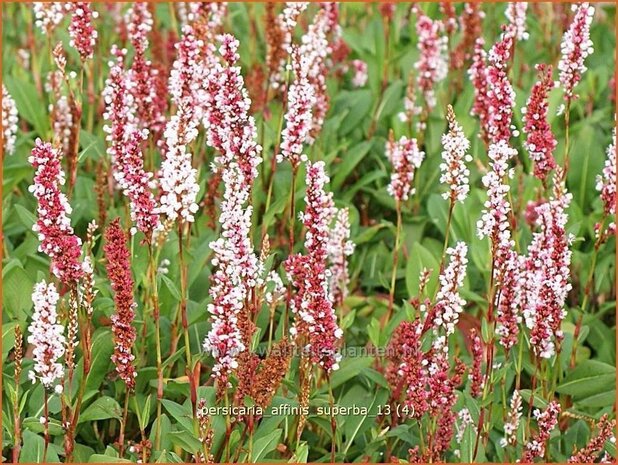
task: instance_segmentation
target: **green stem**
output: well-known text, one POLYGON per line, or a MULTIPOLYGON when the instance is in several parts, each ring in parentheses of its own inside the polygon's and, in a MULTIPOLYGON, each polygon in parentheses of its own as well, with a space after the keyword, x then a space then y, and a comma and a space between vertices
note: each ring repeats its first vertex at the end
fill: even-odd
MULTIPOLYGON (((289 256, 292 256, 294 252, 294 240, 295 218, 295 188, 298 169, 297 167, 293 167, 290 195, 290 205, 289 228, 289 256)), ((291 282, 288 286, 287 301, 285 311, 285 316, 283 322, 283 332, 286 333, 290 307, 290 301, 292 293, 291 290, 291 282)))
POLYGON ((48 405, 49 401, 49 395, 47 389, 44 389, 44 416, 45 420, 44 431, 44 447, 42 463, 46 462, 47 453, 50 440, 49 429, 49 409, 48 405))
MULTIPOLYGON (((495 296, 494 284, 495 264, 495 251, 492 251, 492 260, 489 290, 488 297, 488 309, 486 317, 488 322, 489 331, 491 332, 491 337, 487 347, 486 366, 485 371, 483 391, 481 405, 485 407, 487 397, 489 393, 490 382, 493 369, 494 343, 494 338, 495 330, 493 322, 493 308, 495 296)), ((483 427, 483 423, 485 415, 485 411, 491 412, 491 408, 481 407, 481 411, 477 428, 477 434, 475 442, 473 457, 473 461, 476 459, 483 427)))
POLYGON ((274 302, 270 304, 269 309, 269 329, 268 348, 268 352, 270 352, 272 345, 273 340, 274 322, 274 318, 275 310, 276 306, 274 302))
POLYGON ((565 140, 564 163, 564 171, 563 175, 565 179, 569 168, 569 161, 570 129, 570 111, 571 101, 572 100, 568 99, 566 104, 565 111, 565 140))
POLYGON ((231 424, 229 412, 229 404, 228 391, 226 386, 225 391, 225 395, 224 400, 225 398, 226 416, 226 427, 225 450, 225 462, 229 462, 230 456, 230 446, 229 442, 231 434, 231 424))
POLYGON ((450 228, 455 204, 455 200, 452 197, 450 200, 450 204, 448 213, 446 229, 445 234, 445 238, 443 246, 443 251, 439 269, 441 273, 444 265, 444 260, 448 246, 449 237, 450 233, 450 228))
MULTIPOLYGON (((96 104, 96 100, 93 94, 93 100, 88 99, 89 104, 88 108, 87 125, 87 129, 89 133, 92 133, 94 125, 94 117, 96 104)), ((88 67, 86 69, 87 78, 88 82, 88 92, 90 93, 94 87, 93 79, 94 71, 94 63, 90 62, 88 67)))
POLYGON ((128 409, 130 394, 129 388, 125 386, 126 388, 125 399, 123 411, 123 415, 121 423, 118 441, 119 445, 119 454, 120 458, 123 458, 124 450, 124 438, 126 426, 128 415, 128 409))
MULTIPOLYGON (((181 292, 180 313, 183 330, 185 350, 186 367, 185 368, 186 375, 189 377, 193 377, 193 369, 191 361, 191 356, 190 341, 188 329, 187 302, 187 293, 188 289, 187 276, 187 268, 184 255, 184 246, 183 242, 184 236, 184 224, 179 221, 178 228, 179 254, 181 292)), ((192 402, 193 417, 195 418, 196 414, 196 403, 192 402)))
POLYGON ((521 385, 521 377, 523 362, 523 349, 525 340, 525 336, 521 335, 521 343, 519 344, 519 348, 516 369, 516 390, 519 390, 521 385))
POLYGON ((295 192, 296 180, 298 169, 297 167, 293 167, 291 187, 290 194, 290 202, 289 209, 290 207, 289 226, 289 254, 292 255, 294 251, 294 240, 295 218, 295 192))
POLYGON ((251 428, 249 432, 248 447, 247 461, 253 463, 252 457, 253 447, 253 428, 251 428))
POLYGON ((336 434, 337 426, 334 414, 334 397, 330 377, 326 374, 329 394, 330 413, 331 433, 331 463, 335 463, 336 447, 336 434))
MULTIPOLYGON (((277 164, 276 159, 277 153, 278 153, 281 141, 281 137, 285 113, 283 106, 282 107, 278 123, 277 140, 275 144, 271 161, 271 169, 268 176, 268 188, 264 211, 267 212, 271 204, 275 173, 277 164)), ((290 58, 288 55, 288 66, 286 66, 285 83, 285 88, 288 88, 289 76, 290 73, 289 68, 290 58)), ((267 82, 267 94, 266 98, 268 99, 270 88, 270 76, 267 82)), ((266 233, 266 225, 263 223, 262 230, 262 237, 264 237, 266 233)), ((262 126, 264 126, 264 120, 262 120, 262 126)), ((262 133, 262 139, 264 136, 263 131, 262 133)), ((263 166, 265 167, 265 162, 263 166)))
POLYGON ((176 14, 174 6, 175 6, 173 2, 172 2, 170 3, 169 4, 169 14, 171 21, 172 29, 174 32, 178 32, 178 23, 176 18, 176 14))
POLYGON ((401 236, 402 222, 401 204, 400 200, 396 200, 397 223, 396 230, 395 245, 393 255, 393 266, 391 274, 391 278, 389 294, 389 302, 387 315, 383 326, 386 326, 392 314, 394 303, 394 299, 396 280, 397 269, 399 252, 401 236))
MULTIPOLYGON (((19 402, 20 398, 19 394, 20 382, 20 375, 17 368, 15 371, 15 392, 13 406, 13 422, 14 442, 14 446, 12 451, 12 455, 13 463, 17 463, 19 459, 21 448, 21 422, 19 406, 19 402)), ((16 365, 21 363, 16 360, 16 365)))
POLYGON ((604 215, 599 228, 599 237, 595 243, 592 257, 592 261, 588 277, 584 287, 584 295, 581 307, 581 313, 575 327, 573 344, 570 361, 570 366, 572 369, 575 365, 576 359, 576 354, 578 343, 578 339, 584 316, 587 310, 590 299, 590 295, 592 291, 594 279, 594 274, 601 244, 601 236, 605 226, 605 222, 608 215, 604 215))
POLYGON ((163 386, 162 363, 162 354, 160 336, 160 311, 158 297, 158 292, 156 278, 156 261, 154 256, 152 242, 149 242, 148 248, 149 258, 149 268, 150 284, 152 292, 153 312, 153 316, 155 324, 155 337, 157 368, 157 414, 155 436, 155 450, 160 450, 161 420, 162 408, 163 386))

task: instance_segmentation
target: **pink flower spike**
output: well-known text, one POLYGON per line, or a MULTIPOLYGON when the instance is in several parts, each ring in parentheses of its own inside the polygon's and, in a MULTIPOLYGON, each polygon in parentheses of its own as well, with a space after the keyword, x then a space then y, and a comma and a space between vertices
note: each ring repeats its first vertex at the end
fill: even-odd
POLYGON ((472 364, 469 375, 470 383, 470 394, 474 397, 479 397, 484 386, 484 377, 482 371, 482 363, 484 355, 483 343, 477 330, 473 328, 470 334, 472 341, 471 353, 472 359, 472 364))
POLYGON ((616 170, 616 130, 614 127, 612 134, 612 142, 606 149, 607 158, 602 173, 596 177, 596 188, 599 192, 604 205, 604 211, 606 215, 615 215, 617 198, 616 191, 616 179, 617 175, 616 170))
POLYGON ((509 23, 515 27, 515 38, 519 41, 526 40, 529 38, 529 34, 526 29, 526 14, 528 7, 528 2, 508 2, 505 15, 509 21, 509 23))
POLYGON ((198 125, 204 111, 205 98, 203 89, 206 72, 205 62, 200 54, 204 44, 196 38, 192 26, 184 26, 182 37, 176 45, 177 58, 174 62, 169 81, 169 89, 172 101, 177 107, 176 112, 166 124, 161 145, 165 153, 165 158, 161 165, 159 176, 161 195, 159 213, 165 215, 168 220, 192 223, 195 219, 194 215, 199 209, 196 201, 199 190, 197 179, 197 171, 192 164, 192 154, 186 149, 198 136, 198 125))
POLYGON ((420 55, 418 60, 415 64, 415 68, 418 72, 417 81, 418 86, 424 96, 426 105, 430 110, 434 108, 436 104, 435 91, 436 84, 442 81, 446 76, 448 71, 447 54, 447 38, 444 34, 444 26, 442 22, 438 20, 433 20, 426 15, 418 7, 413 7, 413 12, 417 14, 416 28, 416 32, 418 36, 418 42, 417 47, 419 51, 420 55))
POLYGON ((558 144, 554 136, 547 118, 548 108, 548 93, 555 87, 555 83, 552 79, 552 68, 543 64, 538 64, 536 68, 539 74, 539 79, 533 87, 529 98, 526 107, 522 109, 524 123, 525 125, 523 131, 527 134, 527 138, 524 144, 525 148, 530 152, 530 156, 534 162, 534 175, 543 181, 556 164, 552 153, 558 144))
POLYGON ((395 198, 396 201, 405 201, 416 192, 413 187, 414 176, 416 171, 420 166, 425 156, 425 152, 419 150, 416 139, 403 136, 396 142, 391 135, 386 145, 385 153, 393 168, 390 185, 388 187, 388 193, 395 198))
POLYGON ((352 255, 356 246, 350 239, 350 229, 349 210, 345 208, 338 210, 336 216, 334 225, 330 232, 327 247, 330 265, 329 290, 330 299, 334 306, 340 305, 347 296, 349 280, 348 261, 347 257, 352 255))
POLYGON ((352 81, 352 85, 355 87, 362 87, 366 85, 368 78, 367 69, 367 64, 361 60, 356 59, 352 61, 352 66, 354 71, 354 75, 352 81))
POLYGON ((323 125, 329 104, 326 83, 326 77, 328 73, 327 58, 332 52, 332 48, 329 44, 327 37, 334 27, 333 16, 337 11, 336 5, 332 8, 327 7, 332 3, 322 3, 321 8, 308 28, 306 33, 302 36, 298 54, 308 63, 307 76, 309 81, 312 86, 315 100, 312 111, 313 119, 311 131, 307 142, 312 144, 323 125))
POLYGON ((509 249, 506 254, 503 268, 500 273, 501 277, 501 290, 497 305, 496 332, 499 336, 499 342, 508 352, 517 343, 521 318, 520 314, 521 296, 524 279, 523 270, 525 260, 514 251, 509 249))
POLYGON ((205 100, 205 111, 203 121, 207 136, 206 143, 220 153, 215 157, 214 170, 226 169, 231 163, 236 163, 244 178, 245 188, 250 189, 258 173, 257 168, 262 160, 260 156, 262 148, 256 141, 257 137, 257 131, 254 118, 249 114, 251 104, 239 66, 237 66, 239 42, 230 34, 225 34, 218 37, 220 45, 219 50, 220 57, 209 71, 207 82, 205 100))
POLYGON ((191 26, 184 26, 182 30, 182 35, 180 40, 175 46, 177 53, 177 57, 173 64, 169 79, 168 85, 171 96, 171 101, 177 106, 183 106, 191 109, 191 117, 197 121, 201 120, 204 101, 203 87, 206 76, 206 70, 202 58, 200 49, 204 46, 203 42, 195 37, 195 32, 191 26))
POLYGON ((495 143, 499 141, 504 141, 508 142, 512 135, 517 136, 516 131, 512 131, 511 123, 515 104, 515 93, 508 77, 508 67, 512 56, 515 34, 514 26, 510 25, 505 28, 499 40, 488 52, 487 85, 487 125, 486 132, 490 142, 495 143))
POLYGON ((307 156, 302 153, 304 144, 308 139, 312 126, 312 109, 316 102, 313 86, 310 83, 308 77, 309 65, 307 57, 301 55, 296 47, 292 49, 293 67, 295 75, 294 80, 290 86, 287 96, 287 110, 285 114, 286 126, 281 135, 281 153, 277 155, 278 163, 287 158, 296 170, 300 163, 307 156))
POLYGON ((136 106, 134 97, 130 91, 132 87, 129 77, 123 68, 126 51, 112 47, 112 54, 116 55, 116 62, 111 62, 110 71, 103 94, 106 104, 104 118, 110 122, 103 128, 107 134, 108 150, 112 163, 112 170, 115 181, 129 199, 131 211, 131 219, 136 222, 137 228, 148 237, 160 227, 154 196, 150 190, 153 174, 144 170, 141 146, 147 135, 147 131, 141 131, 137 129, 135 115, 136 106))
POLYGON ((92 10, 89 2, 75 2, 68 4, 68 8, 72 13, 71 21, 69 27, 70 45, 76 49, 80 56, 82 62, 92 58, 98 34, 92 23, 94 19, 98 18, 98 12, 92 10))
POLYGON ((444 19, 445 31, 449 37, 458 30, 459 26, 457 15, 454 4, 449 1, 440 2, 440 12, 444 19))
POLYGON ((166 149, 165 158, 161 165, 161 169, 158 177, 160 185, 160 206, 156 212, 165 215, 169 221, 178 221, 191 223, 195 221, 195 214, 199 208, 196 202, 199 191, 199 186, 197 180, 197 171, 192 165, 192 154, 187 151, 187 147, 197 136, 197 121, 192 117, 194 109, 183 103, 168 122, 164 132, 164 138, 166 149))
POLYGON ((150 189, 153 182, 151 173, 144 170, 143 165, 143 157, 141 147, 147 136, 147 130, 141 131, 134 130, 129 134, 120 160, 116 160, 116 167, 114 175, 116 181, 130 201, 131 220, 135 222, 138 230, 142 231, 148 238, 161 227, 155 199, 150 189))
POLYGON ((167 97, 160 92, 167 85, 161 70, 153 65, 146 55, 149 46, 148 35, 152 29, 153 23, 152 15, 149 10, 147 2, 135 2, 125 15, 124 20, 127 26, 128 37, 134 49, 133 60, 127 74, 127 78, 130 84, 128 90, 131 94, 135 102, 136 123, 139 128, 154 132, 156 137, 159 137, 165 125, 165 118, 164 113, 167 106, 167 97))
POLYGON ((490 237, 497 249, 500 245, 509 249, 511 244, 508 217, 511 208, 507 195, 510 188, 506 180, 512 176, 512 172, 509 168, 509 161, 517 155, 517 150, 511 148, 504 140, 490 145, 488 154, 490 161, 490 171, 481 179, 488 192, 488 199, 485 203, 481 219, 477 223, 477 231, 479 238, 490 237))
POLYGON ((487 54, 484 48, 484 41, 481 36, 475 41, 474 50, 472 57, 472 63, 468 71, 468 75, 474 88, 474 102, 471 111, 471 115, 475 115, 479 117, 480 125, 483 139, 488 142, 489 116, 488 79, 487 54))
POLYGON ((228 6, 227 2, 173 2, 177 7, 180 21, 183 27, 188 24, 193 24, 198 21, 205 21, 207 32, 217 31, 222 25, 228 10, 228 6))
POLYGON ((504 425, 504 429, 505 437, 501 439, 500 444, 503 448, 508 445, 513 446, 517 444, 517 435, 523 411, 522 404, 522 399, 518 390, 515 390, 511 398, 507 420, 504 425))
POLYGON ((305 210, 299 217, 306 228, 305 243, 306 255, 292 255, 285 261, 285 268, 292 285, 297 289, 290 306, 295 315, 295 324, 289 331, 304 344, 312 361, 319 364, 326 372, 338 369, 341 356, 338 352, 338 345, 343 333, 338 325, 332 302, 328 297, 328 276, 327 267, 329 227, 335 212, 331 193, 327 193, 324 188, 329 179, 324 170, 325 166, 323 161, 307 164, 305 210))
POLYGON ((18 129, 18 114, 16 104, 14 100, 8 92, 4 84, 2 86, 2 127, 3 153, 11 155, 14 153, 15 149, 16 134, 18 129))
POLYGON ((450 261, 448 265, 439 276, 440 288, 436 296, 436 303, 434 309, 434 317, 433 321, 434 331, 438 336, 440 328, 444 330, 445 338, 438 337, 434 342, 434 348, 442 350, 449 350, 446 342, 446 338, 455 332, 456 326, 459 320, 459 314, 463 311, 466 301, 460 296, 459 291, 463 285, 466 274, 467 265, 468 261, 467 256, 468 249, 465 242, 458 242, 455 247, 446 249, 446 255, 450 256, 450 261))
POLYGON ((386 376, 393 392, 399 394, 401 390, 405 389, 406 395, 405 404, 409 409, 411 418, 420 419, 429 409, 429 398, 431 393, 427 391, 426 387, 428 380, 427 359, 421 348, 422 325, 419 319, 411 321, 403 321, 395 330, 389 345, 389 357, 392 363, 387 369, 386 376))
POLYGON ((530 331, 530 343, 536 355, 543 358, 550 358, 556 354, 558 345, 563 338, 561 324, 566 315, 564 307, 567 296, 572 287, 569 282, 571 258, 570 246, 575 237, 565 231, 568 218, 566 212, 572 196, 566 192, 561 177, 562 173, 559 169, 555 176, 555 184, 553 198, 537 207, 539 231, 534 233, 525 264, 525 277, 522 308, 525 322, 530 331))
POLYGON ((576 85, 580 82, 582 75, 587 69, 584 63, 585 59, 594 51, 592 42, 590 38, 590 28, 596 8, 585 2, 578 5, 572 5, 572 9, 575 13, 574 17, 567 31, 564 33, 561 45, 561 51, 562 55, 558 67, 560 74, 559 80, 565 92, 564 97, 567 102, 577 97, 573 92, 576 85))
POLYGON ((286 2, 283 11, 275 18, 276 24, 274 27, 278 29, 280 36, 279 38, 281 42, 274 43, 272 44, 268 43, 267 60, 266 64, 269 70, 273 70, 270 80, 270 83, 274 89, 278 89, 284 82, 285 78, 285 66, 286 62, 285 58, 279 57, 277 52, 281 51, 285 53, 290 51, 292 40, 292 34, 303 11, 307 9, 309 2, 286 2))
POLYGON ((511 227, 509 219, 511 212, 511 206, 508 198, 509 186, 508 181, 513 175, 513 170, 508 168, 510 159, 517 155, 517 151, 509 146, 506 141, 502 140, 489 146, 490 171, 482 177, 482 183, 487 189, 488 198, 485 202, 481 217, 477 222, 477 234, 479 238, 489 237, 490 242, 493 266, 493 278, 498 285, 509 278, 506 269, 514 242, 511 237, 511 227))
POLYGON ((135 379, 137 375, 134 364, 135 357, 132 352, 136 337, 136 331, 132 324, 135 316, 135 309, 137 305, 134 300, 133 293, 133 287, 134 283, 131 271, 130 253, 127 247, 127 237, 120 224, 118 217, 107 228, 105 232, 105 242, 104 249, 106 261, 106 269, 114 294, 115 312, 112 318, 112 330, 115 344, 114 353, 111 358, 120 377, 124 382, 128 390, 133 390, 135 386, 135 379))
POLYGON ((38 200, 37 214, 38 218, 37 222, 33 227, 41 242, 39 250, 51 258, 51 272, 65 284, 75 284, 83 274, 82 266, 79 261, 81 256, 81 240, 74 233, 69 216, 72 211, 66 197, 61 191, 61 187, 65 182, 65 176, 61 167, 60 152, 49 143, 36 139, 29 161, 36 170, 32 185, 28 189, 38 200))
POLYGON ((63 20, 66 10, 66 4, 63 2, 32 2, 35 19, 35 25, 40 28, 44 35, 51 33, 56 26, 63 20))
POLYGON ((561 411, 560 405, 555 401, 551 401, 544 412, 535 411, 535 417, 537 421, 538 428, 538 432, 532 436, 526 445, 523 455, 520 461, 523 463, 533 463, 535 458, 540 458, 545 455, 546 445, 550 437, 552 431, 558 423, 559 416, 561 411))
POLYGON ((215 254, 212 261, 217 270, 211 277, 211 286, 209 291, 212 301, 208 306, 208 311, 211 315, 212 326, 203 344, 204 350, 212 354, 215 359, 212 375, 225 385, 229 375, 238 366, 237 357, 245 348, 238 323, 238 314, 242 311, 254 288, 261 283, 262 265, 257 258, 253 250, 250 237, 252 206, 245 206, 249 198, 249 191, 246 187, 244 175, 236 163, 232 163, 223 173, 223 182, 226 187, 220 213, 221 237, 209 245, 215 254))
POLYGON ((64 376, 64 365, 58 361, 65 354, 65 344, 64 327, 58 323, 57 306, 60 297, 53 283, 47 284, 44 280, 35 285, 32 297, 34 312, 32 316, 32 321, 28 329, 30 334, 27 339, 28 343, 34 346, 33 354, 34 362, 33 370, 27 374, 34 384, 38 378, 46 389, 52 390, 56 381, 62 380, 64 376))
POLYGON ((319 4, 321 12, 323 12, 326 19, 326 26, 325 31, 327 35, 335 35, 335 36, 340 34, 339 17, 339 10, 340 6, 338 2, 320 2, 319 4))
POLYGON ((447 109, 448 132, 443 135, 441 140, 443 148, 442 155, 443 162, 440 165, 441 174, 440 183, 446 183, 449 187, 449 191, 442 194, 444 199, 450 199, 452 203, 456 201, 463 202, 466 198, 470 190, 469 183, 469 178, 470 172, 466 166, 466 162, 472 161, 472 157, 467 152, 470 146, 470 142, 465 136, 463 129, 456 120, 452 107, 449 105, 447 109))
POLYGON ((589 441, 586 445, 575 454, 569 458, 568 463, 596 463, 600 454, 604 449, 605 445, 608 441, 614 445, 616 442, 615 432, 616 428, 616 420, 610 420, 608 414, 604 414, 596 424, 597 432, 589 441))
POLYGON ((153 20, 152 15, 148 9, 148 2, 135 2, 127 11, 124 16, 124 21, 127 26, 128 38, 138 54, 142 54, 147 50, 149 42, 148 39, 148 34, 151 32, 154 21, 153 20))

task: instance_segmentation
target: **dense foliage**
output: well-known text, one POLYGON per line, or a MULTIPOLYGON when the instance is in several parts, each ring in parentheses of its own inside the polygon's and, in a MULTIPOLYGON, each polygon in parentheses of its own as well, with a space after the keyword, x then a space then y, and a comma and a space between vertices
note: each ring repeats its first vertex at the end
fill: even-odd
POLYGON ((574 462, 615 461, 615 208, 616 202, 614 5, 586 4, 343 3, 66 3, 3 4, 3 249, 2 272, 3 460, 26 462, 262 462, 267 461, 574 462))

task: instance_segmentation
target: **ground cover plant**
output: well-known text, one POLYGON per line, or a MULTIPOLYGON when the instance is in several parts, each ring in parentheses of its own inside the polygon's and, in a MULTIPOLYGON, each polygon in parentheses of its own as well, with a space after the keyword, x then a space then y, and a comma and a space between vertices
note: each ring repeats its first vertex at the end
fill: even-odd
POLYGON ((3 4, 3 177, 2 448, 4 461, 39 462, 607 462, 615 461, 615 249, 616 161, 614 125, 615 9, 614 4, 478 3, 51 3, 3 4))

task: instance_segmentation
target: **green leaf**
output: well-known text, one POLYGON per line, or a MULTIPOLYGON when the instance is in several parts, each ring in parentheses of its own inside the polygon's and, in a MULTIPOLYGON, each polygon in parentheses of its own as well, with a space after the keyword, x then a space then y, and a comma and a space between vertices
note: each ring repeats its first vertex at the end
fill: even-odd
POLYGON ((16 79, 9 76, 3 77, 3 83, 6 85, 7 89, 15 101, 19 115, 31 124, 40 137, 46 138, 49 130, 49 120, 46 114, 46 105, 41 103, 41 98, 38 93, 35 86, 31 83, 22 79, 16 79))
POLYGON ((114 398, 108 396, 104 396, 97 399, 89 406, 85 410, 80 416, 78 423, 97 420, 101 420, 113 418, 121 420, 122 416, 122 410, 119 404, 114 398))
POLYGON ((112 457, 107 455, 99 454, 94 454, 90 456, 88 463, 133 463, 129 460, 116 457, 112 457))
POLYGON ((405 85, 400 79, 391 83, 387 89, 384 92, 382 96, 380 105, 377 110, 376 117, 379 121, 391 115, 401 109, 401 102, 402 102, 405 85))
POLYGON ((75 463, 84 463, 89 461, 91 456, 93 455, 95 451, 92 448, 76 442, 75 445, 73 459, 75 463))
POLYGON ((371 427, 372 418, 376 416, 378 412, 378 406, 385 404, 388 399, 388 390, 381 389, 374 393, 366 391, 358 386, 354 386, 342 400, 339 404, 345 407, 353 406, 361 408, 361 413, 357 415, 350 415, 345 417, 343 430, 345 437, 345 444, 343 453, 347 454, 351 446, 357 437, 360 437, 367 429, 371 427))
POLYGON ((197 453, 201 448, 201 444, 199 440, 191 433, 187 431, 175 431, 169 433, 169 438, 172 443, 173 444, 192 454, 197 453))
POLYGON ((270 226, 273 220, 276 215, 280 215, 285 209, 288 203, 289 203, 289 199, 283 196, 275 200, 269 207, 265 214, 264 213, 262 224, 264 228, 270 226))
POLYGON ((25 322, 30 313, 26 311, 31 310, 32 304, 31 296, 34 284, 28 275, 21 266, 14 266, 7 270, 3 274, 3 308, 8 315, 25 322))
POLYGON ((179 456, 172 452, 166 451, 168 450, 163 450, 159 455, 156 460, 155 463, 183 463, 183 461, 179 456))
POLYGON ((382 386, 388 389, 390 388, 388 382, 382 373, 370 367, 368 367, 361 370, 360 374, 364 376, 370 381, 376 385, 382 386))
POLYGON ((2 182, 3 184, 3 191, 6 193, 10 192, 23 180, 27 179, 32 176, 33 170, 32 166, 28 164, 23 165, 21 164, 14 164, 16 165, 6 166, 4 169, 2 182))
POLYGON ((357 246, 363 244, 370 242, 380 230, 388 226, 385 224, 379 224, 373 226, 362 229, 362 232, 353 238, 353 241, 357 246))
MULTIPOLYGON (((163 413, 160 417, 160 448, 163 450, 171 448, 171 442, 169 438, 169 434, 172 430, 171 422, 167 414, 163 413)), ((157 431, 157 421, 156 418, 151 427, 149 440, 154 444, 155 444, 156 435, 157 431)))
POLYGON ((467 423, 462 436, 461 447, 460 446, 461 455, 461 459, 463 463, 472 463, 474 458, 474 449, 476 436, 474 426, 467 423))
POLYGON ((359 164, 369 151, 373 143, 369 141, 364 141, 354 146, 342 155, 342 162, 335 167, 335 174, 331 183, 331 189, 335 191, 339 190, 346 179, 358 164, 359 164))
MULTIPOLYGON (((333 390, 350 379, 356 376, 360 370, 371 365, 374 361, 372 357, 356 357, 354 358, 344 358, 340 364, 340 369, 334 372, 331 378, 331 384, 333 390)), ((326 385, 319 390, 322 391, 326 391, 327 387, 326 385)))
POLYGON ((190 407, 186 405, 184 406, 170 400, 166 399, 162 399, 162 403, 165 408, 176 421, 181 425, 188 431, 192 431, 193 429, 192 414, 190 410, 190 407))
POLYGON ((340 111, 348 111, 339 128, 339 136, 345 136, 355 129, 368 115, 371 109, 373 99, 370 91, 364 89, 349 92, 347 93, 342 93, 342 100, 343 108, 337 109, 340 111))
POLYGON ((99 391, 101 384, 109 370, 111 362, 110 358, 113 352, 113 340, 111 332, 107 327, 96 331, 93 337, 92 350, 92 358, 90 370, 88 374, 86 385, 86 399, 92 393, 99 391))
POLYGON ((152 395, 148 395, 144 403, 143 408, 139 409, 138 407, 137 411, 141 411, 138 416, 139 424, 141 430, 145 430, 149 422, 150 416, 150 410, 152 395))
POLYGON ((548 402, 541 397, 538 392, 537 392, 532 400, 532 394, 530 389, 523 389, 519 391, 523 400, 529 404, 533 399, 533 407, 540 408, 538 409, 543 409, 547 408, 548 402))
POLYGON ((271 452, 275 449, 281 436, 282 430, 278 429, 268 435, 255 441, 252 452, 251 457, 251 462, 256 463, 263 459, 271 452))
MULTIPOLYGON (((23 427, 37 434, 45 432, 45 426, 40 422, 40 418, 29 417, 24 419, 22 423, 23 427)), ((50 418, 49 423, 49 431, 50 435, 55 436, 63 435, 64 431, 60 422, 56 419, 50 418)))
POLYGON ((587 124, 578 131, 572 134, 573 143, 569 151, 571 168, 567 174, 567 188, 572 191, 574 200, 585 213, 591 210, 591 199, 595 198, 598 194, 595 189, 595 175, 601 172, 603 166, 605 149, 601 142, 604 139, 596 128, 589 124, 587 124))
POLYGON ((288 461, 288 463, 307 463, 308 456, 309 450, 308 444, 305 442, 301 442, 297 447, 292 457, 288 461))
POLYGON ((15 204, 14 208, 18 218, 20 219, 20 221, 26 229, 28 231, 32 231, 32 227, 36 222, 36 216, 30 211, 21 205, 15 204))
POLYGON ((571 396, 575 399, 580 399, 608 392, 615 389, 615 378, 616 368, 610 365, 594 360, 586 360, 576 367, 567 375, 565 379, 556 389, 557 392, 571 396))
MULTIPOLYGON (((43 458, 45 446, 44 438, 30 431, 26 430, 23 433, 23 442, 19 460, 20 463, 39 463, 43 462, 43 458)), ((59 462, 59 459, 54 447, 48 447, 47 454, 45 460, 46 463, 51 462, 59 462)))
POLYGON ((381 328, 380 321, 374 317, 371 321, 370 325, 367 328, 367 334, 371 343, 376 347, 381 347, 381 340, 380 336, 381 332, 381 328))
POLYGON ((606 407, 613 404, 615 400, 616 396, 616 392, 615 388, 610 390, 606 391, 595 395, 587 396, 576 401, 577 407, 596 408, 601 408, 606 407))
POLYGON ((81 128, 80 133, 80 144, 82 151, 79 155, 79 159, 81 163, 82 158, 90 158, 97 160, 101 158, 106 156, 105 142, 102 137, 98 137, 81 128))
POLYGON ((181 301, 181 295, 179 290, 177 286, 171 279, 164 275, 160 275, 161 278, 166 287, 172 295, 177 301, 181 301))
POLYGON ((406 287, 409 296, 418 296, 420 280, 419 281, 420 274, 423 269, 432 270, 431 276, 425 290, 428 295, 433 295, 437 284, 437 278, 439 265, 438 261, 429 250, 419 243, 414 243, 411 253, 411 259, 407 261, 406 270, 406 287))
POLYGON ((14 349, 15 335, 15 328, 19 323, 12 321, 14 322, 3 323, 2 328, 2 359, 4 363, 7 356, 10 351, 14 349))

